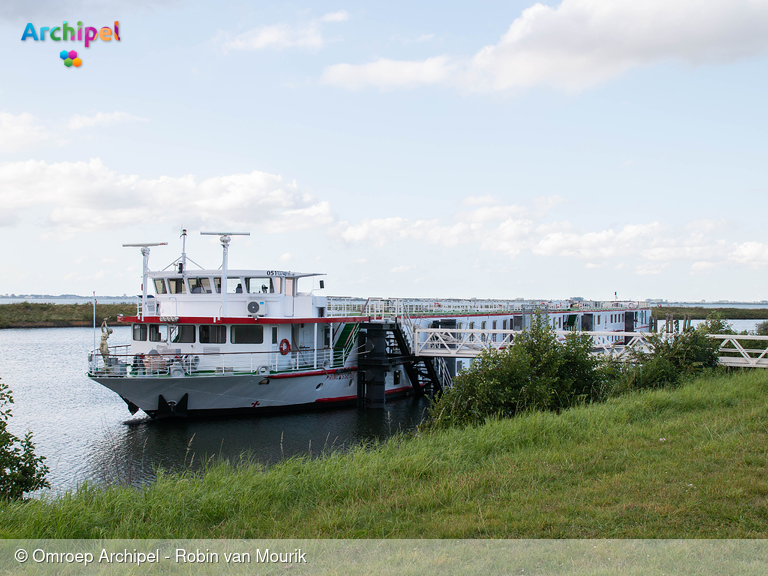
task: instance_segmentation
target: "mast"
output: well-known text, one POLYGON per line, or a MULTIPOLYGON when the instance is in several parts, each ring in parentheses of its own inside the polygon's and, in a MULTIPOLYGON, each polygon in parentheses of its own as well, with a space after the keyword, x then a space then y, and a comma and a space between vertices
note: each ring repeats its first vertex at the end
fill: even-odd
POLYGON ((201 235, 211 235, 218 236, 222 245, 223 251, 222 273, 221 282, 222 308, 222 317, 227 317, 227 283, 228 261, 228 246, 231 239, 230 237, 234 235, 250 236, 249 232, 244 233, 236 232, 200 232, 201 235))
POLYGON ((181 272, 185 274, 187 270, 186 259, 187 261, 186 254, 186 250, 185 248, 186 244, 187 230, 182 228, 181 235, 182 239, 182 243, 181 272))
POLYGON ((150 247, 167 245, 166 241, 161 243, 148 243, 126 244, 121 245, 124 247, 140 247, 143 258, 142 294, 142 304, 140 317, 143 321, 145 311, 147 306, 147 278, 149 269, 148 267, 148 263, 150 251, 150 247))

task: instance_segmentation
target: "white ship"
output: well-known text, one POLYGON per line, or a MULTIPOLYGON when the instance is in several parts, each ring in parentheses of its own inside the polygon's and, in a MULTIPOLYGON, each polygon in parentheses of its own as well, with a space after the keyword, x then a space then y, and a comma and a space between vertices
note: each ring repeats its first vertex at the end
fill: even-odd
POLYGON ((322 274, 274 270, 228 270, 228 246, 233 233, 218 233, 225 253, 220 269, 203 269, 187 258, 184 247, 181 257, 161 271, 149 271, 148 262, 151 244, 140 245, 144 259, 142 292, 135 317, 118 317, 118 322, 131 325, 131 345, 102 347, 89 353, 89 377, 122 396, 133 414, 140 409, 152 417, 179 416, 214 416, 317 408, 359 403, 382 406, 387 397, 446 388, 457 371, 471 361, 413 356, 412 336, 416 327, 437 327, 464 330, 520 331, 529 324, 532 311, 546 312, 554 329, 612 333, 649 331, 650 305, 635 301, 428 299, 399 299, 326 297, 322 274))

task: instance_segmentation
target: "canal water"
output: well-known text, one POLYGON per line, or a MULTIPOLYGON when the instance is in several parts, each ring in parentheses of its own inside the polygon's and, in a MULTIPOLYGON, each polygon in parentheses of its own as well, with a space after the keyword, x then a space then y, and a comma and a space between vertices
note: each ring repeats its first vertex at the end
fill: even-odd
MULTIPOLYGON (((137 486, 152 481, 159 466, 166 470, 198 469, 204 459, 215 455, 237 462, 243 455, 266 465, 294 455, 314 455, 386 438, 398 432, 413 429, 423 418, 429 402, 426 398, 405 398, 388 402, 385 410, 359 410, 355 407, 325 411, 213 420, 177 420, 151 421, 132 417, 121 397, 85 377, 87 352, 93 347, 93 330, 88 328, 0 329, 0 379, 11 388, 15 400, 9 431, 19 436, 32 429, 37 453, 46 456, 52 490, 58 493, 73 489, 83 482, 98 483, 126 482, 137 486)), ((128 344, 130 338, 129 327, 118 326, 110 338, 110 345, 128 344)))

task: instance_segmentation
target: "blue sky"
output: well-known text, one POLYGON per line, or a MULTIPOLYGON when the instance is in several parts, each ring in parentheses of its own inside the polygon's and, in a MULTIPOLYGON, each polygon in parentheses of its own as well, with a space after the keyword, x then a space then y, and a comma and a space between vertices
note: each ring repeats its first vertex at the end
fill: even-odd
POLYGON ((424 3, 211 3, 178 1, 34 3, 9 0, 0 21, 0 46, 5 56, 0 85, 0 240, 3 244, 0 293, 130 293, 139 291, 140 255, 121 243, 168 240, 170 246, 153 250, 151 265, 160 268, 178 256, 180 227, 189 229, 188 254, 206 267, 220 264, 218 243, 198 236, 199 230, 224 229, 250 231, 252 237, 233 241, 230 266, 328 272, 328 293, 364 296, 392 296, 565 298, 570 296, 687 299, 767 300, 768 241, 763 233, 768 198, 766 83, 768 67, 768 0, 675 1, 575 0, 546 4, 523 2, 424 3), (20 41, 26 24, 55 27, 65 20, 99 28, 120 20, 121 42, 66 43, 83 61, 81 68, 66 68, 57 55, 65 43, 20 41))

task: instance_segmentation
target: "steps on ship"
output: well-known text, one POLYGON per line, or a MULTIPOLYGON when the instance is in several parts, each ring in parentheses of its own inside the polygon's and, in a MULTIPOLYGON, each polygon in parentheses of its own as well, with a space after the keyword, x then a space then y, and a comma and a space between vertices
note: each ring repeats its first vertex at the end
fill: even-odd
POLYGON ((383 407, 385 402, 385 383, 386 373, 397 366, 402 366, 408 376, 413 392, 419 396, 427 392, 440 395, 451 384, 451 375, 444 362, 442 369, 438 363, 441 359, 414 356, 403 328, 399 322, 376 321, 361 323, 358 335, 358 406, 383 407))

